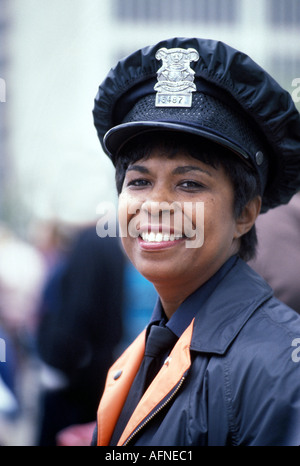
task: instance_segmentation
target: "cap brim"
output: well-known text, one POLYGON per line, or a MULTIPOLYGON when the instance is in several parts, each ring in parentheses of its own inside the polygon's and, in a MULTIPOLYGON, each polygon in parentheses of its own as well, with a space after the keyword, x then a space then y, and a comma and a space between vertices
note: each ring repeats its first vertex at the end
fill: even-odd
POLYGON ((130 122, 121 124, 114 127, 105 134, 103 142, 105 150, 115 164, 116 160, 120 151, 125 144, 135 137, 144 133, 160 131, 167 131, 165 130, 192 134, 207 139, 223 146, 234 152, 245 160, 249 159, 248 153, 240 146, 233 141, 204 127, 194 127, 189 124, 160 121, 141 121, 137 122, 130 122))

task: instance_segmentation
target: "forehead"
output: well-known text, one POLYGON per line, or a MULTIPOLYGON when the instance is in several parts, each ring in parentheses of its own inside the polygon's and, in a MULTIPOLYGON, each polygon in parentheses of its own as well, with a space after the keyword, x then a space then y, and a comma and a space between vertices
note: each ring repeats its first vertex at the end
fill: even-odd
POLYGON ((218 147, 214 144, 206 141, 201 138, 188 137, 182 134, 166 132, 167 133, 150 133, 134 138, 129 144, 125 145, 120 156, 130 164, 134 163, 138 160, 143 159, 145 160, 149 158, 150 154, 156 153, 163 158, 167 159, 175 158, 179 155, 182 156, 191 157, 202 161, 207 164, 215 167, 219 164, 218 159, 223 157, 226 152, 226 149, 218 147))
POLYGON ((130 172, 137 172, 144 174, 154 174, 158 176, 172 176, 193 174, 199 176, 203 175, 212 179, 220 180, 224 184, 224 178, 230 181, 222 165, 220 164, 216 167, 194 157, 186 152, 178 151, 175 153, 167 152, 158 146, 152 150, 145 156, 134 162, 129 164, 126 173, 128 177, 130 172))
POLYGON ((163 148, 165 147, 156 146, 151 149, 143 156, 131 162, 128 167, 128 170, 138 165, 147 166, 156 165, 162 167, 169 167, 188 164, 199 166, 205 165, 212 166, 212 165, 203 161, 199 158, 193 156, 186 150, 174 150, 163 148))

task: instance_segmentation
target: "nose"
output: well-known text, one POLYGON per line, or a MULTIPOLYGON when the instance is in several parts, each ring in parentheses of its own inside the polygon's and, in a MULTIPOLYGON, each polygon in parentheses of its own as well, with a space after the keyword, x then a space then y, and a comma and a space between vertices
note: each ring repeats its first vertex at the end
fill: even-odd
POLYGON ((159 227, 166 231, 175 230, 175 229, 181 232, 182 216, 182 207, 180 203, 170 198, 171 197, 167 195, 163 196, 161 192, 160 194, 151 196, 143 203, 141 207, 142 223, 148 224, 148 227, 155 228, 159 227))
POLYGON ((168 201, 163 201, 147 200, 142 204, 141 209, 143 212, 148 214, 152 216, 158 216, 164 212, 166 211, 169 212, 171 211, 171 205, 168 201))
POLYGON ((180 203, 174 201, 171 196, 168 190, 163 188, 156 188, 158 189, 153 189, 141 206, 141 211, 150 214, 154 216, 158 216, 165 212, 171 213, 180 206, 180 203))

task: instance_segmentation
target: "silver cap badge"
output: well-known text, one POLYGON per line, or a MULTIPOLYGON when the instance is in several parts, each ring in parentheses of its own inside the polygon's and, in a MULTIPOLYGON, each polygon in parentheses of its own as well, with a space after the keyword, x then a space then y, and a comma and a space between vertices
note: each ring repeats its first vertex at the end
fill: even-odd
POLYGON ((196 86, 194 83, 194 76, 195 72, 190 68, 190 62, 199 60, 199 53, 193 48, 184 49, 180 48, 172 48, 170 49, 162 48, 157 51, 155 56, 157 60, 162 60, 163 63, 157 72, 157 82, 154 87, 157 92, 155 105, 158 107, 191 107, 192 103, 192 92, 196 91, 196 86))

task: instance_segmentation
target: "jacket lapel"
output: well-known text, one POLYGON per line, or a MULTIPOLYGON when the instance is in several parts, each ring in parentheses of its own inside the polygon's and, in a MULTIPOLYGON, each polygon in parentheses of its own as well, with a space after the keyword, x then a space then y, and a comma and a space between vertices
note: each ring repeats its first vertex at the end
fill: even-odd
POLYGON ((117 445, 122 445, 129 437, 145 420, 176 386, 182 378, 191 365, 190 350, 190 345, 193 332, 193 321, 177 342, 170 354, 165 363, 144 394, 132 415, 117 445))
MULTIPOLYGON (((108 373, 105 388, 98 410, 98 437, 97 442, 98 446, 105 446, 109 445, 110 440, 129 391, 143 358, 145 347, 145 335, 146 331, 143 331, 126 351, 122 355, 110 369, 108 373)), ((118 445, 122 445, 131 434, 143 421, 149 414, 172 390, 180 381, 191 365, 190 352, 190 346, 193 330, 193 321, 175 345, 168 359, 150 385, 134 411, 120 439, 118 445)))
POLYGON ((191 350, 204 353, 217 354, 221 355, 225 353, 245 324, 254 312, 256 312, 263 303, 272 297, 273 292, 269 285, 240 258, 237 262, 219 283, 210 297, 206 301, 198 311, 195 320, 194 331, 191 346, 191 350))
POLYGON ((97 444, 100 446, 108 446, 117 421, 122 409, 132 383, 140 366, 144 354, 145 346, 145 340, 146 330, 144 330, 113 365, 108 372, 105 388, 99 406, 97 415, 98 423, 98 433, 97 444))

